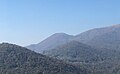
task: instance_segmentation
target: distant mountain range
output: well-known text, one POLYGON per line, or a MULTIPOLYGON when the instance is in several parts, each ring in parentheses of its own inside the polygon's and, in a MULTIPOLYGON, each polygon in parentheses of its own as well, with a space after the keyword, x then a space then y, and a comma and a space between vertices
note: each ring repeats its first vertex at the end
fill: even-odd
POLYGON ((49 37, 41 42, 37 44, 33 44, 29 46, 27 46, 27 48, 37 52, 44 52, 42 51, 52 49, 58 46, 66 43, 70 41, 70 39, 74 37, 75 36, 64 34, 66 33, 57 33, 49 37))
POLYGON ((55 59, 51 58, 48 57, 41 54, 36 53, 25 48, 15 45, 6 43, 2 43, 1 45, 0 43, 0 74, 89 74, 85 69, 69 64, 66 63, 60 60, 55 59))
POLYGON ((118 50, 120 49, 120 24, 117 25, 109 26, 110 27, 98 28, 90 30, 87 31, 79 34, 75 36, 70 35, 63 33, 57 33, 49 37, 41 42, 37 44, 27 46, 27 48, 28 48, 34 51, 42 53, 42 52, 46 50, 53 49, 58 46, 65 44, 71 41, 78 41, 85 44, 98 48, 105 48, 109 49, 118 50))
POLYGON ((106 48, 116 50, 120 50, 120 24, 116 25, 110 26, 109 27, 99 28, 93 29, 82 33, 76 36, 75 36, 74 40, 87 44, 98 48, 106 48))

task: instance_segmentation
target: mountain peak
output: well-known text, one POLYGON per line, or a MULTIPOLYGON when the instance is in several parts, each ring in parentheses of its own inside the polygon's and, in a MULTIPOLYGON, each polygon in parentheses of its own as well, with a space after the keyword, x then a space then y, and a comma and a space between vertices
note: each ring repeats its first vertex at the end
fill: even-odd
POLYGON ((56 33, 51 36, 71 36, 73 35, 69 35, 65 33, 56 33))
POLYGON ((62 45, 68 42, 69 42, 69 40, 74 36, 70 35, 69 35, 65 33, 56 33, 52 35, 41 42, 35 45, 31 45, 26 47, 33 50, 33 51, 40 52, 40 53, 44 51, 45 50, 53 49, 54 48, 60 45, 62 45))
POLYGON ((65 33, 61 33, 63 32, 59 33, 55 33, 54 35, 60 35, 58 34, 65 35, 67 34, 65 33))

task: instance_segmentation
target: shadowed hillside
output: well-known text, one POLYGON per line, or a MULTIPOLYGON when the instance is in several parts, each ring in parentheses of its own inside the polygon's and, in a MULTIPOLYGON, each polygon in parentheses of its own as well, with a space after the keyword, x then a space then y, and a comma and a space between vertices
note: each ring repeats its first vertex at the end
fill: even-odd
POLYGON ((0 43, 0 74, 87 74, 85 69, 81 69, 75 66, 71 65, 59 60, 50 58, 40 54, 34 52, 22 47, 15 45, 6 43, 2 43, 1 45, 0 43))

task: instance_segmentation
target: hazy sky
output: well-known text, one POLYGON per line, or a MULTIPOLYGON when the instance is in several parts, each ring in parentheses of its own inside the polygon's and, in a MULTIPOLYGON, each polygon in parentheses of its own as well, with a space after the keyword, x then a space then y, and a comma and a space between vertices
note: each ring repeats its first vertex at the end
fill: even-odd
POLYGON ((89 29, 100 27, 107 26, 120 23, 120 0, 0 0, 0 42, 7 42, 14 43, 25 46, 30 44, 37 43, 49 36, 57 32, 64 32, 68 34, 78 34, 89 29))

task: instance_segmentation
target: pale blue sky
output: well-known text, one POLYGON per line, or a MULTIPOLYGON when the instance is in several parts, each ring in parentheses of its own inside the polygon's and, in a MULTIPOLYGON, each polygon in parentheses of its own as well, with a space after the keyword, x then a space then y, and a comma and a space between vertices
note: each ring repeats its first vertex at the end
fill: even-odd
POLYGON ((102 27, 120 23, 120 0, 0 0, 0 42, 5 42, 16 43, 16 44, 25 46, 30 44, 37 43, 49 36, 53 34, 58 32, 62 32, 75 35, 87 30, 98 27, 102 27))

